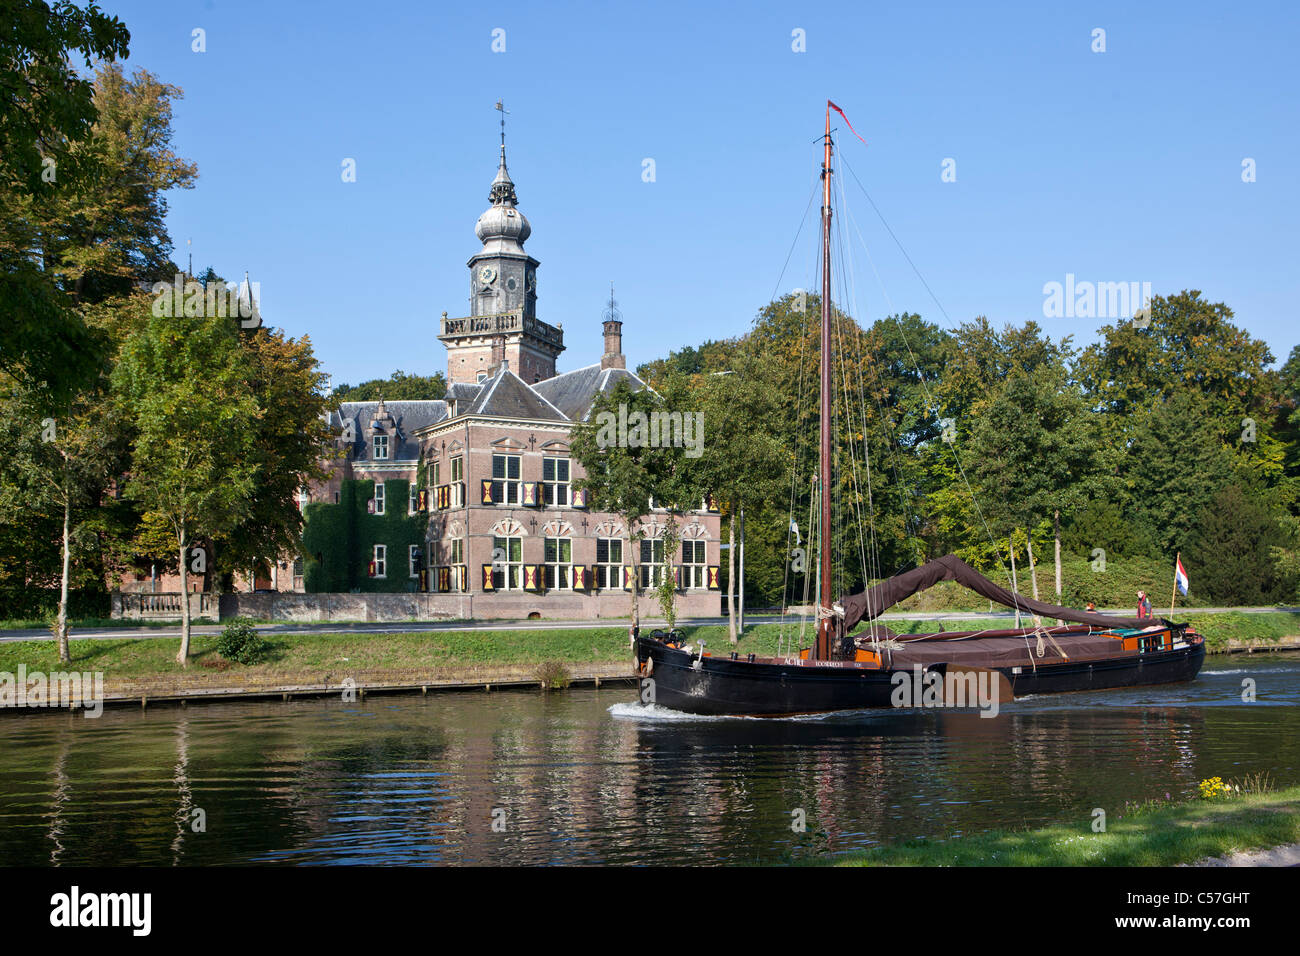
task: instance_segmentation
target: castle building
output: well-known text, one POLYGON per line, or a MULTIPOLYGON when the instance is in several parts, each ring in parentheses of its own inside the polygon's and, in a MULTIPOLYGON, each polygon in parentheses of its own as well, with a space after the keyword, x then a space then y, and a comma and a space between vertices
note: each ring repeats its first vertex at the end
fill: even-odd
MULTIPOLYGON (((587 418, 598 395, 625 381, 633 390, 648 387, 627 365, 622 349, 622 321, 612 306, 602 323, 603 353, 600 363, 560 373, 556 361, 565 348, 563 327, 537 318, 539 262, 523 248, 532 233, 508 171, 503 137, 499 166, 474 232, 482 248, 467 260, 470 282, 469 314, 455 319, 442 314, 438 337, 447 349, 447 391, 443 400, 344 403, 330 416, 340 452, 328 480, 305 495, 304 566, 295 569, 294 588, 309 591, 427 591, 442 596, 438 612, 460 618, 621 618, 630 615, 633 566, 629 531, 618 516, 594 512, 574 484, 583 472, 570 453, 570 430, 587 418)), ((719 515, 702 502, 699 510, 674 516, 652 509, 643 521, 647 529, 637 556, 642 590, 671 575, 678 591, 678 612, 684 616, 713 616, 719 612, 719 515), (667 555, 660 539, 669 521, 677 523, 679 544, 667 555)), ((658 617, 656 596, 643 593, 640 613, 658 617)))

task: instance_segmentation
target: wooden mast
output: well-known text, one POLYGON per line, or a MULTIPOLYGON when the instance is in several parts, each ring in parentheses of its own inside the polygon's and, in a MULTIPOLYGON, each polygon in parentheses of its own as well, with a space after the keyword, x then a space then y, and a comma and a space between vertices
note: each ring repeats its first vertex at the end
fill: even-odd
POLYGON ((831 401, 832 387, 831 364, 831 277, 830 266, 832 142, 830 132, 830 103, 828 99, 824 140, 822 227, 821 359, 820 378, 820 462, 821 508, 819 613, 817 636, 811 657, 817 660, 830 660, 832 655, 833 618, 819 616, 828 613, 833 603, 832 593, 831 450, 831 401))

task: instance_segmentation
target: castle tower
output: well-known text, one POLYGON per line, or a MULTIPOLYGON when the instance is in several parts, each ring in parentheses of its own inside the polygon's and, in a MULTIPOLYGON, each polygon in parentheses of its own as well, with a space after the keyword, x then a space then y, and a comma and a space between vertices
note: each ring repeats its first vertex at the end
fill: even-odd
POLYGON ((523 245, 531 233, 531 226, 518 207, 517 195, 506 165, 503 111, 499 168, 490 188, 491 207, 479 217, 474 231, 483 248, 468 260, 470 275, 470 313, 466 318, 449 319, 444 312, 439 337, 448 349, 448 381, 473 383, 488 375, 495 361, 504 360, 515 374, 530 384, 556 375, 556 358, 564 349, 562 330, 536 319, 536 272, 539 262, 526 253, 523 245), (499 335, 504 341, 504 355, 493 356, 493 343, 499 335))

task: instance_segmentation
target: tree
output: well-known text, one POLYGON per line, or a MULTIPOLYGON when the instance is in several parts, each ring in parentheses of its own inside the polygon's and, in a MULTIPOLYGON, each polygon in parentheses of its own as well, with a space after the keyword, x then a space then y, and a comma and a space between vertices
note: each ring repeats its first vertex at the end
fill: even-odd
POLYGON ((728 366, 731 354, 737 346, 737 340, 714 341, 709 339, 698 347, 686 346, 679 350, 671 351, 667 358, 654 360, 637 367, 637 375, 656 388, 667 376, 674 373, 691 377, 723 370, 728 366))
POLYGON ((1248 493, 1237 483, 1221 486, 1197 516, 1184 557, 1190 578, 1212 602, 1230 605, 1256 605, 1273 602, 1293 594, 1296 577, 1275 561, 1274 550, 1289 542, 1267 502, 1257 493, 1248 493))
POLYGON ((1120 492, 1127 511, 1140 527, 1149 528, 1161 554, 1189 553, 1190 534, 1198 519, 1220 489, 1234 478, 1232 458, 1219 439, 1205 400, 1189 392, 1176 393, 1139 418, 1126 445, 1120 492))
POLYGON ((693 479, 697 497, 707 493, 726 506, 729 538, 727 595, 730 642, 735 643, 739 640, 736 577, 736 521, 748 504, 765 505, 785 498, 785 481, 793 456, 765 423, 775 420, 781 396, 770 389, 763 377, 760 357, 748 348, 733 352, 731 369, 705 376, 692 397, 701 410, 704 430, 701 457, 695 462, 693 479))
POLYGON ((250 494, 246 514, 225 532, 211 539, 211 574, 207 580, 239 570, 252 570, 259 561, 298 551, 303 518, 297 503, 297 492, 310 482, 326 477, 320 463, 325 448, 331 437, 323 417, 329 404, 323 390, 326 376, 321 372, 308 338, 293 339, 265 325, 238 332, 250 372, 248 383, 255 400, 266 413, 247 424, 251 448, 248 463, 255 468, 256 480, 250 494))
POLYGON ((1057 594, 1058 602, 1062 586, 1060 513, 1070 514, 1083 505, 1101 475, 1096 440, 1079 391, 1066 380, 1063 368, 1044 367, 1033 373, 1018 369, 1010 374, 997 394, 980 409, 973 428, 969 450, 987 514, 1003 535, 1022 527, 1029 531, 1043 518, 1052 520, 1057 594))
POLYGON ((1093 404, 1114 416, 1110 421, 1119 426, 1128 425, 1134 415, 1179 392, 1194 393, 1218 423, 1224 425, 1261 408, 1267 389, 1266 367, 1274 360, 1266 344, 1232 322, 1233 312, 1224 304, 1202 300, 1200 291, 1190 290, 1166 297, 1157 295, 1151 302, 1148 324, 1123 321, 1100 329, 1101 341, 1082 352, 1079 363, 1080 377, 1093 404))
MULTIPOLYGON (((640 570, 640 544, 645 538, 648 512, 652 498, 656 507, 666 508, 669 522, 691 501, 699 501, 687 448, 652 442, 649 426, 652 414, 676 411, 683 415, 683 391, 680 379, 662 395, 649 389, 634 390, 624 378, 611 389, 596 397, 586 421, 575 426, 571 434, 571 453, 585 472, 574 484, 576 488, 589 492, 591 508, 620 516, 628 533, 632 569, 631 608, 634 628, 639 626, 640 570), (626 430, 621 431, 618 422, 627 422, 626 430)), ((665 553, 665 563, 672 556, 665 553)))
POLYGON ((405 400, 440 400, 446 395, 446 383, 444 373, 438 372, 428 376, 410 375, 398 369, 387 379, 372 379, 355 386, 343 384, 336 387, 330 398, 332 403, 386 400, 390 401, 405 400))
POLYGON ((43 270, 57 279, 62 289, 81 303, 128 295, 143 282, 172 281, 177 270, 170 260, 172 243, 165 226, 168 189, 193 187, 197 177, 197 166, 175 154, 171 144, 172 103, 184 95, 178 87, 164 83, 148 71, 138 70, 128 79, 117 64, 104 64, 95 76, 94 89, 97 117, 90 137, 74 146, 71 152, 99 170, 93 182, 75 190, 63 189, 30 202, 29 215, 33 228, 33 249, 40 255, 43 270))
POLYGON ((255 440, 260 418, 264 415, 249 384, 255 373, 239 340, 236 322, 229 318, 152 315, 146 327, 128 337, 112 377, 116 396, 135 433, 135 445, 126 492, 144 508, 145 516, 170 530, 180 569, 182 596, 182 633, 177 662, 188 664, 190 629, 188 586, 192 542, 229 533, 249 512, 259 468, 255 440))
POLYGON ((22 507, 38 512, 55 511, 61 520, 60 567, 60 594, 55 628, 60 661, 69 661, 68 630, 68 603, 74 549, 86 549, 89 524, 105 484, 118 473, 127 452, 116 410, 107 400, 106 381, 101 380, 101 387, 80 396, 60 418, 42 417, 41 399, 30 390, 16 390, 3 401, 4 414, 0 421, 7 451, 5 465, 21 498, 22 507))
POLYGON ((87 187, 100 172, 96 156, 77 149, 90 138, 97 114, 91 84, 77 75, 72 56, 78 53, 89 67, 95 59, 110 60, 127 55, 129 34, 119 19, 105 15, 92 4, 84 10, 67 1, 13 0, 6 4, 4 28, 0 32, 0 310, 6 318, 0 324, 0 372, 10 373, 24 385, 43 389, 47 408, 53 410, 68 401, 78 387, 95 376, 98 360, 92 337, 43 261, 34 207, 87 187))

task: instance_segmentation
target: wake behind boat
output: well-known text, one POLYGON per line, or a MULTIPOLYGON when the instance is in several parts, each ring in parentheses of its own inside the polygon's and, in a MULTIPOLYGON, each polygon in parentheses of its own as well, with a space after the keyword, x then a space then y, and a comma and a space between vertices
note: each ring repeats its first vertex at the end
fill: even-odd
POLYGON ((1204 639, 1187 625, 1161 618, 1128 619, 1043 603, 1000 587, 952 554, 882 581, 859 594, 833 601, 832 522, 832 424, 831 185, 833 149, 829 111, 840 109, 828 101, 822 170, 822 265, 820 387, 820 518, 816 637, 812 646, 784 656, 715 655, 669 635, 634 636, 637 671, 652 689, 649 696, 656 705, 695 714, 767 716, 788 715, 900 705, 900 691, 910 681, 940 686, 944 706, 974 705, 962 688, 981 683, 1002 702, 1024 695, 1094 690, 1193 680, 1205 658, 1204 639), (943 581, 953 581, 995 603, 1033 616, 1034 627, 899 636, 876 622, 878 616, 901 601, 943 581), (1040 619, 1051 618, 1070 623, 1046 628, 1040 619), (865 622, 866 633, 854 633, 865 622))

